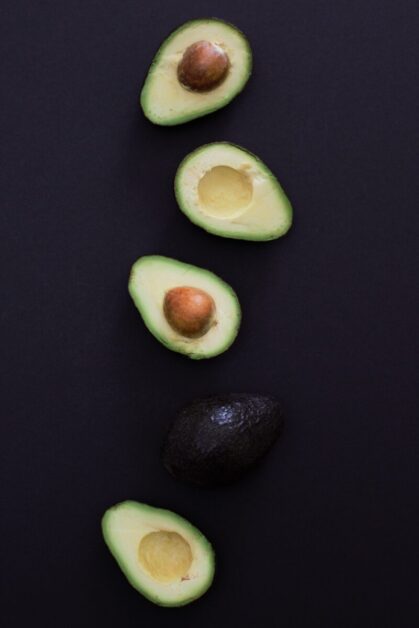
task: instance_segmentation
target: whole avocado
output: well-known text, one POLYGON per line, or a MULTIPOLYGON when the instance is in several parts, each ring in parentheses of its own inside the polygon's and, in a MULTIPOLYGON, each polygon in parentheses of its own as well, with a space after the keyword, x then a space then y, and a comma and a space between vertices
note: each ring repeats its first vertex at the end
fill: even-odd
POLYGON ((200 486, 214 486, 232 482, 257 463, 268 451, 281 433, 283 422, 283 416, 280 404, 273 396, 243 393, 233 393, 198 399, 183 407, 178 414, 169 429, 162 451, 162 458, 164 466, 176 479, 200 486))

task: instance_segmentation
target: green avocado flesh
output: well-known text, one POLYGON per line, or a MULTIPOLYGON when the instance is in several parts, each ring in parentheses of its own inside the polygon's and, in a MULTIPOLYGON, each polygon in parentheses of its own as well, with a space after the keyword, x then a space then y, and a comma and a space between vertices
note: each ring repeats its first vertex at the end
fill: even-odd
POLYGON ((194 223, 209 232, 224 237, 248 240, 273 240, 285 234, 291 228, 293 215, 292 206, 275 176, 260 159, 248 151, 236 145, 225 142, 219 142, 201 146, 187 156, 179 165, 175 178, 175 193, 178 204, 183 213, 194 223))
POLYGON ((186 520, 173 512, 133 501, 125 501, 114 506, 107 510, 102 519, 102 529, 105 542, 130 584, 145 597, 156 604, 163 606, 180 606, 188 604, 203 595, 211 585, 214 576, 215 564, 214 552, 211 545, 201 532, 186 520))
POLYGON ((227 350, 236 338, 241 323, 241 309, 237 296, 231 287, 216 275, 209 271, 171 258, 155 255, 140 257, 132 267, 128 286, 129 292, 149 331, 164 345, 171 350, 184 354, 193 359, 202 359, 216 356, 227 350), (214 309, 210 323, 199 337, 188 337, 173 327, 166 316, 164 307, 168 293, 178 288, 190 288, 202 291, 213 301, 214 309))
POLYGON ((224 107, 243 89, 251 73, 252 63, 252 53, 247 39, 236 27, 218 19, 199 19, 187 22, 174 31, 161 45, 151 65, 142 90, 140 100, 144 114, 151 122, 161 125, 177 125, 207 114, 224 107), (203 41, 213 44, 226 53, 229 60, 229 69, 223 81, 212 89, 200 93, 187 88, 178 80, 178 68, 185 52, 190 46, 203 41))

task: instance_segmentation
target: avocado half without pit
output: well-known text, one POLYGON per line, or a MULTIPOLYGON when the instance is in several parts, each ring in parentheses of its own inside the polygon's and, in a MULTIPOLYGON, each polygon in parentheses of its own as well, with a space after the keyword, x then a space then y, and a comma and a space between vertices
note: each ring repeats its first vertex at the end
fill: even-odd
POLYGON ((114 506, 107 510, 102 519, 102 530, 105 542, 127 579, 134 588, 151 601, 162 606, 180 606, 190 603, 204 594, 211 585, 214 576, 215 564, 214 553, 211 545, 201 532, 186 520, 173 512, 133 501, 125 501, 114 506))
POLYGON ((180 124, 209 113, 225 106, 243 89, 251 73, 252 61, 252 53, 248 42, 244 35, 234 26, 217 18, 193 20, 185 23, 171 34, 160 47, 151 65, 141 93, 140 99, 142 108, 146 117, 155 124, 166 125, 180 124))
POLYGON ((210 271, 165 256, 152 255, 139 258, 132 267, 129 282, 129 292, 149 331, 166 347, 194 359, 200 359, 213 357, 227 350, 236 338, 241 323, 241 308, 237 297, 233 289, 221 279, 210 271))
POLYGON ((192 222, 211 233, 224 237, 248 240, 273 240, 285 234, 292 225, 293 212, 291 204, 276 177, 260 159, 242 147, 226 142, 218 142, 202 146, 186 156, 179 166, 175 178, 175 194, 179 207, 192 222))

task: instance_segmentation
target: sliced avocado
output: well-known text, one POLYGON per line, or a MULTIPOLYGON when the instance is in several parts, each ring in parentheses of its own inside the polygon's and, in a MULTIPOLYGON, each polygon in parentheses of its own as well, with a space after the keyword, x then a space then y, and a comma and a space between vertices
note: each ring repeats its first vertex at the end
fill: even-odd
POLYGON ((293 213, 291 204, 275 176, 260 159, 242 147, 226 142, 218 142, 201 146, 187 156, 179 165, 175 178, 175 195, 180 208, 191 221, 211 233, 224 237, 248 240, 273 240, 285 234, 291 226, 293 213))
POLYGON ((192 20, 182 25, 165 40, 157 52, 151 65, 141 93, 140 101, 144 114, 151 122, 161 125, 177 125, 212 112, 225 106, 243 89, 251 74, 252 62, 252 54, 247 38, 234 26, 217 18, 192 20))
POLYGON ((283 414, 279 402, 272 396, 256 394, 237 393, 224 395, 207 397, 194 401, 181 409, 170 427, 162 449, 163 464, 176 479, 200 486, 211 486, 229 483, 237 479, 257 463, 268 451, 281 433, 283 422, 283 414))
POLYGON ((204 594, 212 583, 215 567, 214 553, 211 545, 201 532, 186 520, 173 512, 133 501, 125 501, 114 506, 107 510, 102 519, 102 529, 105 542, 131 585, 150 601, 162 606, 180 606, 190 603, 204 594))
POLYGON ((165 347, 195 359, 200 359, 213 357, 227 350, 236 338, 240 326, 241 310, 237 296, 231 287, 212 272, 171 258, 155 255, 140 257, 132 267, 128 286, 130 294, 148 329, 165 347))

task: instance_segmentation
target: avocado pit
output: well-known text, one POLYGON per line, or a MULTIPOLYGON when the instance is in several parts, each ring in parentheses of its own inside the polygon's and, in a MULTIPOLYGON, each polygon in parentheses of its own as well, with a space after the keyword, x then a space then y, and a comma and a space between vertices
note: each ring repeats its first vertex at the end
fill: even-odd
POLYGON ((181 60, 178 65, 177 74, 179 82, 186 88, 192 91, 201 92, 210 91, 222 83, 226 77, 230 66, 229 58, 227 54, 220 45, 207 41, 202 40, 190 45, 185 51, 181 60))
POLYGON ((198 288, 187 286, 180 286, 169 290, 165 295, 163 306, 164 314, 169 324, 175 331, 184 336, 190 338, 198 338, 205 335, 214 322, 215 307, 215 303, 212 297, 206 292, 198 288))

